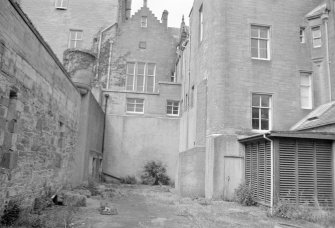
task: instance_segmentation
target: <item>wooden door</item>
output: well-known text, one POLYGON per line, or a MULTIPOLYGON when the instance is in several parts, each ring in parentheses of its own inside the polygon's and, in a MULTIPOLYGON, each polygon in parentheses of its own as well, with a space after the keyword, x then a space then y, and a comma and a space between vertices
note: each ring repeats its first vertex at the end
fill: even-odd
POLYGON ((234 156, 225 156, 224 163, 224 176, 225 180, 224 181, 224 199, 227 200, 233 200, 234 196, 234 192, 237 187, 241 183, 243 175, 243 159, 242 157, 234 156))

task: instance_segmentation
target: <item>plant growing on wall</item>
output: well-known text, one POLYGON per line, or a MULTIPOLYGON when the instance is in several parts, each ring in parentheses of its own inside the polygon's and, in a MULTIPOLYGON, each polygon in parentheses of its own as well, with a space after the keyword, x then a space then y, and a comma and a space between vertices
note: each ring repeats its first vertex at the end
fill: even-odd
POLYGON ((166 166, 160 161, 149 161, 145 164, 144 168, 142 176, 141 174, 142 183, 144 184, 155 185, 160 185, 158 184, 164 185, 168 185, 170 181, 170 178, 167 176, 166 171, 166 166))
POLYGON ((18 202, 13 200, 10 200, 4 211, 3 214, 0 219, 0 224, 6 226, 12 226, 18 219, 20 215, 21 209, 21 208, 18 202))

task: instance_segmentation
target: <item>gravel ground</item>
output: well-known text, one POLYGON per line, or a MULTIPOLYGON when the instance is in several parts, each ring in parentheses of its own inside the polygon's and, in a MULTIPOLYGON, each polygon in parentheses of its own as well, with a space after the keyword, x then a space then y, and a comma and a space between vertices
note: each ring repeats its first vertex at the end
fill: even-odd
POLYGON ((203 199, 180 198, 174 193, 173 189, 166 187, 155 187, 136 185, 105 185, 99 187, 101 192, 105 192, 103 197, 92 197, 87 199, 87 207, 81 208, 73 219, 75 228, 111 228, 118 227, 133 228, 137 227, 156 228, 162 227, 171 228, 195 228, 249 227, 266 227, 283 228, 292 227, 315 228, 322 227, 315 224, 309 223, 302 221, 294 221, 268 217, 266 215, 266 209, 259 207, 244 207, 234 202, 210 201, 203 199), (99 211, 100 205, 106 205, 118 210, 118 215, 101 215, 99 211))

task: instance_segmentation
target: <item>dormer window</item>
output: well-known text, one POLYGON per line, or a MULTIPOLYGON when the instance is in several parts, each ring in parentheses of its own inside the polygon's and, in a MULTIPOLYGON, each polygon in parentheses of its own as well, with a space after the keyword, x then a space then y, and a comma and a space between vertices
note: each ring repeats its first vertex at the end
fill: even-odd
POLYGON ((66 10, 68 8, 68 4, 69 0, 56 0, 55 3, 55 8, 61 10, 66 10))
POLYGON ((142 28, 146 28, 147 26, 147 16, 142 16, 141 19, 141 26, 142 28))

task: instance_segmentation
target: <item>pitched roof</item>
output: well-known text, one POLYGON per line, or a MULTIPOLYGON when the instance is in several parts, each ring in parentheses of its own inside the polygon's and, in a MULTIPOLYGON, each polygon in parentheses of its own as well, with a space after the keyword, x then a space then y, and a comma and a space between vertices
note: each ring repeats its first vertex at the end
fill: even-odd
POLYGON ((306 19, 307 17, 308 19, 311 18, 318 17, 322 14, 327 10, 327 4, 326 2, 318 6, 311 11, 306 15, 306 19))
POLYGON ((335 101, 328 103, 320 106, 309 114, 304 118, 292 127, 290 130, 298 131, 303 130, 319 127, 327 125, 335 124, 335 101))

